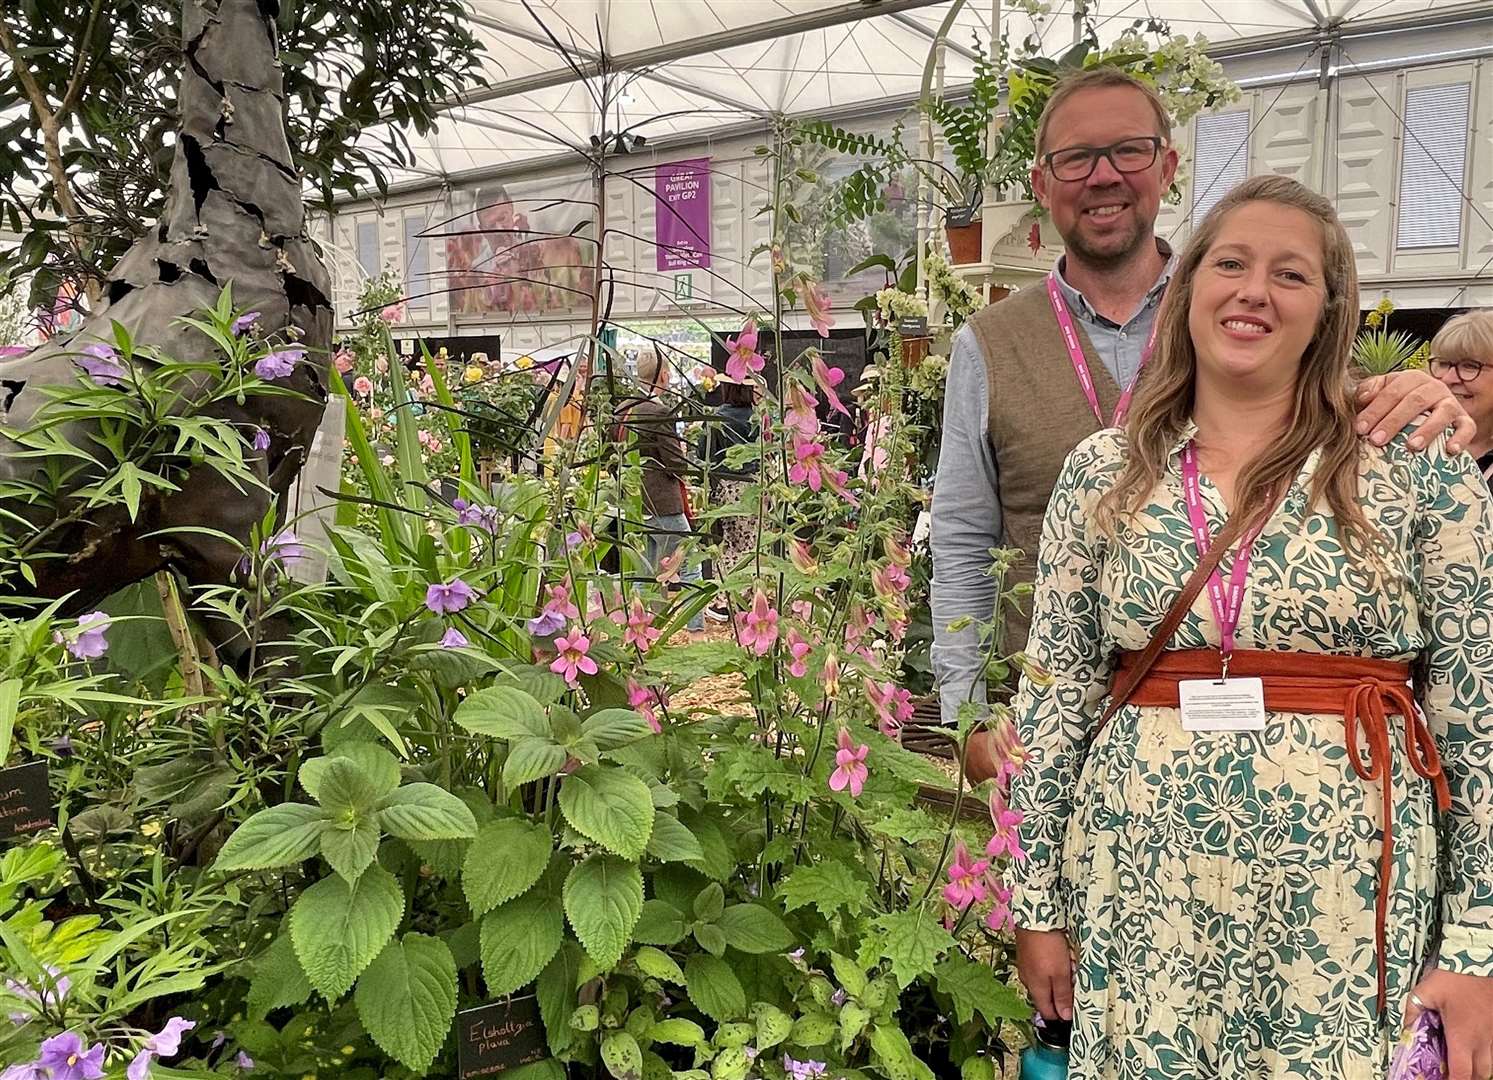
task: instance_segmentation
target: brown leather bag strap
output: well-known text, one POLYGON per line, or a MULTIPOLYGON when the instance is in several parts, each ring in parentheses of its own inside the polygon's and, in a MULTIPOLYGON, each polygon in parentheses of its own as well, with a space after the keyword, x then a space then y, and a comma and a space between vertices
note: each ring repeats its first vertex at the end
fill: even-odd
POLYGON ((1235 513, 1229 520, 1198 565, 1165 615, 1154 636, 1141 653, 1124 684, 1115 689, 1095 731, 1101 730, 1119 709, 1125 705, 1165 649, 1183 618, 1194 602, 1225 553, 1229 551, 1244 530, 1249 519, 1235 513))

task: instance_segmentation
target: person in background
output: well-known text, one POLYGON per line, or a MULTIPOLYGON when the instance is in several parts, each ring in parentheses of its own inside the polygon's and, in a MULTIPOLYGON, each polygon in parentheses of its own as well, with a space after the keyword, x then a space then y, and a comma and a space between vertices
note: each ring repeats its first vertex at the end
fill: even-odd
POLYGON ((1360 304, 1353 245, 1329 201, 1293 180, 1271 174, 1242 181, 1204 217, 1181 257, 1161 312, 1156 356, 1126 425, 1091 434, 1066 458, 1043 523, 1029 651, 1045 678, 1024 674, 1013 707, 1029 758, 1012 777, 1010 803, 1027 857, 1014 864, 1017 968, 1041 1016, 1072 1018, 1069 1075, 1074 1080, 1381 1080, 1402 1020, 1436 1009, 1446 1036, 1449 1080, 1486 1080, 1493 1072, 1493 660, 1486 633, 1493 597, 1493 503, 1469 456, 1448 454, 1440 437, 1418 454, 1399 435, 1380 448, 1358 438, 1348 363, 1360 304))
MULTIPOLYGON (((986 701, 979 625, 993 618, 998 584, 989 574, 993 547, 1017 548, 1023 553, 1003 587, 1032 582, 1042 519, 1065 456, 1094 431, 1122 424, 1137 377, 1149 356, 1158 308, 1175 265, 1171 249, 1154 234, 1156 216, 1179 166, 1165 106, 1152 87, 1116 69, 1101 66, 1064 79, 1054 90, 1039 121, 1031 184, 1066 245, 1045 285, 1025 289, 976 313, 954 339, 946 387, 942 438, 931 513, 933 661, 945 724, 955 724, 960 703, 986 701)), ((1423 449, 1447 427, 1457 425, 1450 449, 1461 450, 1474 427, 1448 390, 1422 371, 1368 379, 1357 388, 1358 432, 1376 447, 1411 425, 1410 448, 1423 449)), ((967 774, 976 781, 996 773, 991 731, 970 737, 967 774)), ((1023 649, 1029 622, 1022 610, 1005 613, 1000 655, 1023 649)))
MULTIPOLYGON (((678 432, 677 411, 671 397, 666 397, 671 371, 654 347, 642 348, 637 359, 637 375, 641 396, 623 404, 620 415, 623 428, 634 436, 643 462, 643 483, 645 559, 656 574, 662 561, 678 551, 683 540, 694 533, 688 514, 688 494, 686 479, 691 470, 684 443, 678 432)), ((701 566, 686 553, 677 578, 681 586, 701 582, 701 566)), ((703 629, 703 612, 694 615, 687 626, 691 632, 703 629)))
MULTIPOLYGON (((759 437, 759 428, 754 411, 758 395, 758 383, 738 380, 722 372, 712 376, 721 393, 721 403, 707 420, 705 430, 705 458, 710 468, 711 504, 719 509, 735 505, 758 474, 758 462, 753 459, 733 468, 727 461, 727 452, 734 446, 757 444, 759 437)), ((754 550, 757 540, 756 513, 748 512, 720 518, 720 555, 715 575, 722 580, 754 550)), ((719 598, 707 611, 714 618, 724 618, 728 615, 719 598)))
POLYGON ((1432 341, 1428 366, 1430 373, 1446 385, 1476 423, 1477 431, 1468 449, 1476 457, 1483 477, 1493 484, 1493 373, 1488 372, 1493 366, 1493 310, 1479 310, 1456 316, 1443 325, 1432 341))

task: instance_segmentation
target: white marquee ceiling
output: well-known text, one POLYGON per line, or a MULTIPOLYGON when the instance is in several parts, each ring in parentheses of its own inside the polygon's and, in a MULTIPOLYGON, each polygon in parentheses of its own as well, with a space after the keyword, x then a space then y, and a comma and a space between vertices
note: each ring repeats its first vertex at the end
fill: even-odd
MULTIPOLYGON (((393 171, 394 183, 466 174, 551 157, 569 147, 585 147, 598 131, 633 130, 655 141, 672 136, 698 135, 775 113, 824 116, 918 94, 932 41, 956 0, 527 0, 468 0, 473 29, 486 47, 485 87, 471 92, 446 112, 437 130, 426 137, 410 136, 415 167, 393 171), (625 89, 604 126, 598 118, 596 62, 602 52, 628 73, 625 89), (550 36, 564 43, 589 77, 578 80, 550 36)), ((1213 46, 1232 47, 1309 39, 1326 28, 1370 29, 1378 23, 1489 12, 1493 4, 1434 0, 1091 0, 1087 5, 1104 44, 1140 20, 1164 19, 1176 34, 1203 34, 1213 46)), ((1073 39, 1073 0, 1052 0, 1048 17, 1036 19, 1007 2, 1000 4, 1001 27, 1016 43, 1036 34, 1046 55, 1059 54, 1073 39)), ((991 41, 992 0, 967 0, 953 16, 945 78, 950 87, 969 80, 974 38, 991 41)))

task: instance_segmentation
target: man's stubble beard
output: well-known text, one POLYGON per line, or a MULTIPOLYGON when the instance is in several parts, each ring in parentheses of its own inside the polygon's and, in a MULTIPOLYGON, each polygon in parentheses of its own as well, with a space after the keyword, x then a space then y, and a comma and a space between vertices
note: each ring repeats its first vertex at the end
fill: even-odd
POLYGON ((1147 242, 1154 243, 1154 220, 1149 223, 1138 222, 1123 246, 1117 249, 1097 249, 1086 244, 1081 221, 1072 237, 1063 237, 1067 252, 1095 270, 1103 271, 1116 269, 1127 265, 1143 253, 1147 242))

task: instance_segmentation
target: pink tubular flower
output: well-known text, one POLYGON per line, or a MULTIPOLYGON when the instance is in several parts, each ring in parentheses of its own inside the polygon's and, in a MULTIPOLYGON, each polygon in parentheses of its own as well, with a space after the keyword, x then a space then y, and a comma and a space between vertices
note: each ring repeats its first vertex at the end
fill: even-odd
POLYGON ((739 334, 733 338, 727 338, 725 345, 729 353, 725 370, 730 377, 737 380, 744 380, 749 372, 756 373, 763 371, 767 360, 757 349, 758 343, 758 331, 754 320, 748 319, 739 334))
POLYGON ((628 612, 624 640, 626 644, 634 645, 645 654, 662 635, 662 631, 654 626, 654 615, 643 603, 640 597, 635 596, 628 612))
POLYGON ((544 611, 556 613, 568 619, 574 619, 579 618, 579 610, 571 597, 571 582, 568 576, 562 583, 546 587, 548 598, 544 606, 544 611))
POLYGON ((900 739, 903 726, 911 719, 915 712, 910 692, 889 681, 879 683, 868 676, 864 681, 866 692, 877 717, 879 731, 891 739, 900 739))
POLYGON ((849 652, 860 655, 866 659, 874 662, 875 656, 865 641, 875 622, 865 606, 858 601, 852 601, 847 616, 845 631, 845 644, 849 652))
POLYGON ((871 573, 873 589, 877 596, 885 600, 898 601, 910 584, 910 579, 905 570, 893 562, 879 567, 871 573))
POLYGON ((738 635, 741 644, 759 656, 763 656, 771 650, 779 635, 778 624, 779 614, 772 606, 764 590, 759 587, 754 592, 753 603, 750 610, 737 616, 738 622, 738 635))
POLYGON ((869 744, 853 745, 848 729, 841 728, 837 739, 836 766, 829 779, 829 789, 839 792, 848 789, 851 797, 859 797, 870 772, 864 762, 869 750, 869 744))
POLYGON ((818 399, 796 381, 790 381, 787 393, 787 407, 784 413, 783 425, 795 438, 812 439, 818 434, 820 426, 817 413, 818 399))
POLYGON ((813 601, 804 597, 790 602, 789 607, 790 613, 807 624, 812 620, 814 609, 813 601))
POLYGON ((643 686, 630 677, 627 684, 629 707, 641 714, 646 720, 654 733, 659 733, 663 730, 654 707, 666 704, 662 693, 655 689, 643 686))
POLYGON ((679 580, 679 573, 686 553, 680 548, 671 554, 660 558, 656 566, 655 577, 658 583, 667 585, 679 580))
POLYGON ((571 687, 578 686, 579 674, 595 675, 598 670, 597 664, 589 657, 590 641, 578 625, 572 629, 569 637, 562 636, 555 640, 554 645, 558 654, 550 666, 551 671, 563 676, 571 687))
POLYGON ((807 542, 795 538, 789 542, 789 556, 793 566, 803 574, 812 575, 818 573, 818 565, 813 556, 812 550, 807 542))
POLYGON ((905 568, 910 566, 911 555, 905 546, 902 536, 888 536, 883 543, 884 553, 889 561, 897 566, 905 568))
POLYGON ((827 652, 824 666, 821 677, 826 702, 832 701, 837 695, 840 687, 840 667, 835 649, 831 648, 827 652))
POLYGON ((371 395, 373 389, 373 385, 370 379, 366 376, 359 375, 354 381, 352 388, 355 394, 365 397, 371 395))
POLYGON ((810 350, 810 362, 811 372, 816 383, 824 394, 831 408, 849 417, 848 411, 836 393, 836 389, 843 381, 845 377, 843 370, 837 367, 829 367, 818 350, 810 350))
POLYGON ((826 289, 805 275, 801 278, 802 286, 801 294, 812 325, 821 338, 827 338, 830 329, 834 324, 834 320, 830 313, 831 300, 826 289))
POLYGON ((994 896, 994 904, 984 919, 987 929, 997 932, 1014 930, 1014 920, 1010 905, 1013 893, 1012 889, 998 881, 990 882, 990 889, 994 896))
POLYGON ((802 678, 807 676, 807 662, 808 656, 812 650, 812 644, 801 636, 796 628, 790 628, 787 637, 787 643, 791 658, 791 662, 787 666, 788 673, 793 677, 802 678))
POLYGON ((962 841, 956 844, 954 857, 946 872, 950 882, 943 888, 943 897, 952 907, 962 910, 986 898, 987 892, 984 876, 989 865, 987 860, 971 861, 967 848, 962 841))
POLYGON ((825 478, 821 463, 825 448, 817 442, 804 440, 796 442, 793 447, 795 460, 789 471, 788 481, 795 484, 806 484, 813 492, 819 492, 824 486, 825 478))

